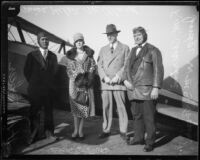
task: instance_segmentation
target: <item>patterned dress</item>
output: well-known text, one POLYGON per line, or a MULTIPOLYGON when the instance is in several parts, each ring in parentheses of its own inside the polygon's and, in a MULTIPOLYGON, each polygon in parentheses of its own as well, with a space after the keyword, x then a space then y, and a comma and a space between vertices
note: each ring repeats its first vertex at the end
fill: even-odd
POLYGON ((78 117, 82 118, 86 118, 90 116, 90 111, 93 104, 94 106, 94 99, 91 93, 92 92, 92 88, 86 89, 88 88, 78 88, 75 84, 75 79, 78 74, 87 72, 94 73, 96 65, 96 64, 93 58, 89 57, 85 52, 81 60, 79 59, 71 59, 67 57, 64 57, 62 58, 60 63, 66 66, 69 79, 69 94, 71 110, 72 114, 73 114, 78 117), (81 90, 83 90, 89 94, 89 105, 83 105, 76 102, 75 99, 77 96, 77 92, 81 90))

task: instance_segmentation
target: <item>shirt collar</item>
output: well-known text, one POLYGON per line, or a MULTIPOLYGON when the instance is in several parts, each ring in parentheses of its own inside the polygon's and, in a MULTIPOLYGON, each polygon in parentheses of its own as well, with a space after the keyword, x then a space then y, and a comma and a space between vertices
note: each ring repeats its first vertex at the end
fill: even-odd
POLYGON ((40 47, 39 48, 40 52, 43 54, 45 50, 47 53, 48 49, 44 49, 40 47))
MULTIPOLYGON (((140 45, 141 48, 145 46, 144 45, 148 42, 145 42, 140 45)), ((139 46, 138 44, 137 46, 139 46)))
POLYGON ((114 49, 115 49, 118 43, 118 41, 114 42, 116 43, 110 44, 109 45, 111 49, 112 45, 114 49))

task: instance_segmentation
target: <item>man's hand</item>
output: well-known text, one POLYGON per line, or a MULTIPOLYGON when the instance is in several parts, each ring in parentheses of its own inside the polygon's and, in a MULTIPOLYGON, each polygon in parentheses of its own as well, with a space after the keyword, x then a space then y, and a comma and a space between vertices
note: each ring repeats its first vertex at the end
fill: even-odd
POLYGON ((104 76, 104 80, 106 84, 110 84, 110 80, 111 81, 109 77, 106 76, 105 78, 104 76))
POLYGON ((121 80, 119 76, 117 74, 111 81, 110 83, 111 85, 118 84, 119 84, 121 80))
POLYGON ((157 99, 159 94, 159 89, 157 88, 153 88, 151 92, 151 96, 150 94, 151 98, 152 99, 157 99))
POLYGON ((124 86, 125 85, 127 89, 132 90, 133 90, 133 86, 132 85, 129 81, 125 80, 124 82, 124 86))

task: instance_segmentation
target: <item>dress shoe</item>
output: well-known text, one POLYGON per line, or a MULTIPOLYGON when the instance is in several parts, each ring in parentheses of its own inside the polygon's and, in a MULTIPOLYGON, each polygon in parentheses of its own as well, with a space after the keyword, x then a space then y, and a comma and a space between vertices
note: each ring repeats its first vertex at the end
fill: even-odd
POLYGON ((81 141, 85 139, 85 136, 79 136, 78 139, 79 140, 81 141))
POLYGON ((132 139, 127 140, 127 144, 130 145, 141 145, 145 143, 144 140, 138 141, 137 142, 134 138, 132 139))
POLYGON ((77 133, 74 137, 72 134, 71 139, 73 140, 77 140, 79 137, 77 133))
POLYGON ((100 139, 105 138, 110 136, 110 132, 107 133, 103 132, 99 135, 99 137, 100 139))
POLYGON ((55 136, 54 135, 51 131, 47 130, 48 131, 45 131, 46 138, 49 139, 55 140, 59 140, 59 138, 55 136))
POLYGON ((147 146, 146 144, 143 150, 145 152, 149 152, 153 150, 153 148, 154 150, 153 145, 151 145, 147 144, 147 146))
POLYGON ((51 131, 47 130, 46 129, 45 134, 46 138, 50 138, 53 134, 51 131))

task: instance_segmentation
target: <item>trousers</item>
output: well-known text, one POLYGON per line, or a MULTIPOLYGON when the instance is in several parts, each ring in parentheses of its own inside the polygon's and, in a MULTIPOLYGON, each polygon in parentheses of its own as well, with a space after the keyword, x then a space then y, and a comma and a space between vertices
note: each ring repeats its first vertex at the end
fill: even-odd
POLYGON ((113 100, 117 101, 116 102, 118 115, 119 117, 119 126, 120 132, 125 133, 127 132, 128 122, 128 118, 125 106, 125 93, 124 91, 112 90, 103 90, 102 93, 103 112, 103 132, 107 132, 106 133, 110 132, 112 123, 113 115, 113 100))
POLYGON ((135 100, 131 101, 131 110, 133 118, 134 132, 135 133, 134 138, 135 141, 140 141, 145 140, 146 144, 153 145, 155 141, 156 127, 155 121, 156 105, 156 101, 152 100, 135 100), (145 139, 145 133, 147 133, 146 141, 145 139))

